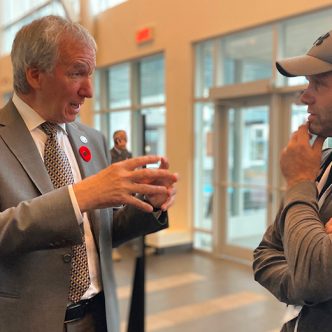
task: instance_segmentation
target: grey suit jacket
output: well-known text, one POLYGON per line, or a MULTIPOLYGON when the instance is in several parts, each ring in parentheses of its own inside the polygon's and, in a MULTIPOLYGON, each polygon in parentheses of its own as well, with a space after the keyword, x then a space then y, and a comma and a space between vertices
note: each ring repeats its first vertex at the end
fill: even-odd
MULTIPOLYGON (((332 216, 332 192, 329 193, 320 209, 317 203, 317 191, 315 183, 307 181, 301 183, 286 191, 282 205, 273 225, 268 228, 259 246, 255 249, 253 266, 256 280, 265 287, 276 297, 281 301, 287 304, 302 305, 302 309, 299 316, 298 332, 323 332, 332 331, 332 235, 328 235, 324 229, 324 225, 332 216)), ((295 321, 294 319, 283 326, 282 331, 294 331, 295 321)), ((326 150, 323 155, 324 161, 332 151, 326 150)))
MULTIPOLYGON (((0 112, 0 331, 9 332, 62 332, 69 288, 72 245, 81 241, 79 228, 70 199, 67 187, 54 190, 41 158, 30 134, 11 100, 0 112)), ((132 207, 124 207, 113 216, 112 208, 90 211, 89 217, 100 260, 102 282, 106 300, 107 323, 109 332, 119 332, 119 317, 112 263, 112 247, 138 236, 156 231, 168 226, 167 213, 163 217, 163 223, 159 223, 152 214, 145 213, 132 207)), ((97 131, 78 123, 67 124, 68 135, 83 178, 96 173, 110 164, 109 152, 104 137, 97 131), (88 163, 81 158, 78 151, 82 144, 87 146, 92 154, 92 158, 88 163), (83 134, 89 141, 85 145, 80 139, 83 134)))

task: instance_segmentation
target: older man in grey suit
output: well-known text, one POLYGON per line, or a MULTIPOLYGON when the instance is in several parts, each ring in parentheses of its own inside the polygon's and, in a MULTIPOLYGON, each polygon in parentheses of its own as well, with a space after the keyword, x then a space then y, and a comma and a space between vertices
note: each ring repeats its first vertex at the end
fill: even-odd
POLYGON ((155 156, 139 157, 110 165, 109 151, 103 136, 95 130, 74 121, 85 99, 92 96, 91 76, 95 67, 96 44, 90 34, 81 26, 55 16, 50 16, 35 21, 21 29, 16 36, 11 53, 14 75, 14 97, 0 112, 0 331, 7 332, 78 332, 82 331, 119 332, 119 320, 112 264, 112 247, 140 235, 157 231, 168 226, 166 210, 172 205, 175 198, 177 175, 169 172, 166 159, 155 156), (158 170, 145 169, 141 166, 159 161, 161 165, 158 170), (113 217, 112 206, 125 205, 113 217))

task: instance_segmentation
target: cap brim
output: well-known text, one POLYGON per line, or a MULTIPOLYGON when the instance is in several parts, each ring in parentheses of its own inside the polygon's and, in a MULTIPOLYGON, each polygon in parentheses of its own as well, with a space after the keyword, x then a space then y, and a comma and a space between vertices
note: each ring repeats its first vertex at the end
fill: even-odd
POLYGON ((299 56, 286 59, 280 60, 276 62, 276 66, 279 72, 283 75, 289 77, 303 76, 320 74, 325 72, 332 71, 332 64, 321 60, 315 57, 308 55, 299 56))

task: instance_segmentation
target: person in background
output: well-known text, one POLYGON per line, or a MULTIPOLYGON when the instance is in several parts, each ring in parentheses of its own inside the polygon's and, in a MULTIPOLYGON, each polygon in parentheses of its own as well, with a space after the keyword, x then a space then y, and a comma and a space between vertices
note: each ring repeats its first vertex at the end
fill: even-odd
POLYGON ((80 25, 57 16, 47 16, 36 20, 21 28, 15 36, 11 52, 14 80, 14 95, 0 112, 0 331, 13 332, 120 332, 120 326, 112 259, 112 247, 141 235, 154 232, 168 227, 167 209, 174 204, 178 175, 169 171, 169 165, 166 158, 158 156, 146 156, 129 159, 111 165, 109 149, 102 134, 95 130, 75 121, 86 98, 93 97, 92 78, 96 63, 96 44, 89 32, 80 25), (160 161, 160 168, 151 170, 143 166, 160 161), (112 207, 123 205, 114 215, 112 207))
POLYGON ((321 150, 326 137, 332 137, 332 30, 318 38, 308 52, 304 55, 278 61, 276 65, 280 73, 287 77, 296 76, 306 76, 308 84, 301 94, 301 102, 306 105, 309 115, 307 123, 301 126, 292 135, 287 145, 281 153, 280 163, 281 171, 286 181, 287 186, 279 212, 273 224, 267 229, 261 242, 254 252, 253 266, 255 279, 272 293, 279 301, 286 303, 290 310, 282 331, 314 332, 318 331, 325 332, 332 331, 332 289, 331 285, 332 275, 332 227, 330 219, 332 215, 332 192, 331 188, 332 180, 331 164, 332 160, 332 149, 321 150), (311 145, 312 134, 318 135, 311 145))
MULTIPOLYGON (((110 150, 111 156, 111 162, 114 163, 125 160, 131 158, 132 158, 132 153, 128 151, 127 146, 127 140, 128 142, 127 134, 125 130, 118 130, 113 133, 113 139, 114 145, 112 149, 110 150)), ((114 248, 112 253, 112 257, 114 261, 120 261, 122 258, 120 253, 118 249, 114 248)))
POLYGON ((131 158, 132 158, 132 153, 128 151, 127 146, 127 134, 125 130, 118 130, 113 133, 113 139, 114 145, 112 149, 110 150, 112 163, 113 163, 131 158))

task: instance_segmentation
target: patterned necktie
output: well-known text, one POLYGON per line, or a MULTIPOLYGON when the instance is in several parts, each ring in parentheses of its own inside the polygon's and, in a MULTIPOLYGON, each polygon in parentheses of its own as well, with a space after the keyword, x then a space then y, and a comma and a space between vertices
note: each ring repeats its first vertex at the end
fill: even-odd
MULTIPOLYGON (((46 122, 41 125, 42 130, 47 134, 48 138, 45 144, 44 157, 44 163, 49 175, 55 189, 74 183, 74 179, 69 161, 64 151, 61 147, 57 140, 57 124, 46 122)), ((71 277, 69 296, 69 300, 74 303, 78 302, 89 287, 90 281, 86 248, 84 234, 82 237, 83 244, 75 245, 72 246, 73 251, 71 277)))

